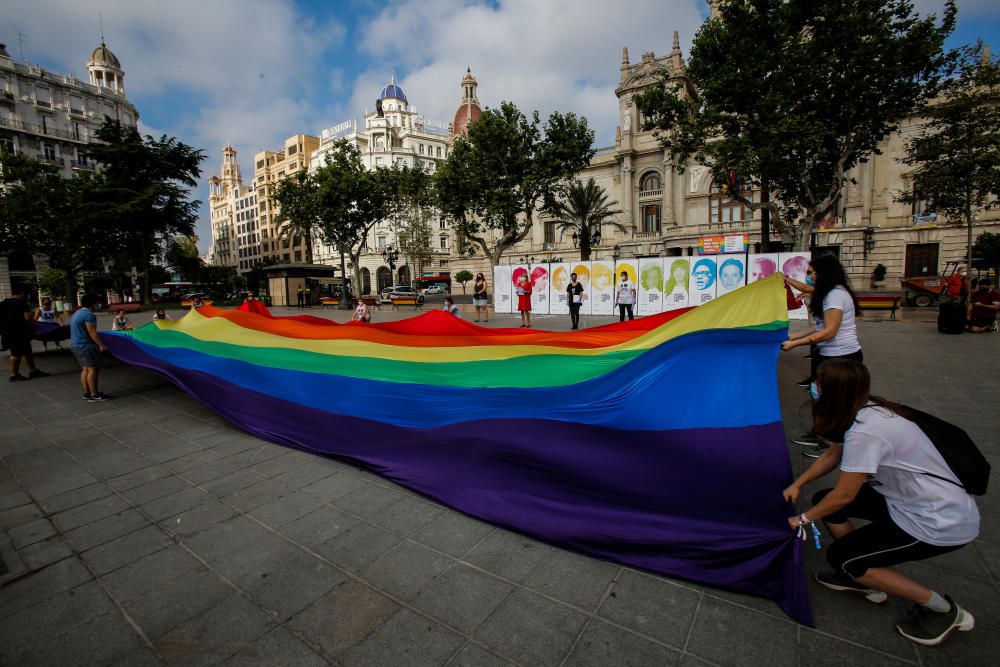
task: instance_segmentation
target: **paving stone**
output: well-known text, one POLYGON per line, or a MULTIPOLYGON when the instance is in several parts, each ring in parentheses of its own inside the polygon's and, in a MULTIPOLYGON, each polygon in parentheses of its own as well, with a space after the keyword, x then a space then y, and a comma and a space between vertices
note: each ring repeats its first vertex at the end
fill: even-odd
POLYGON ((66 534, 67 540, 79 551, 84 551, 126 534, 130 533, 150 525, 148 521, 136 510, 130 510, 116 514, 74 530, 66 534))
POLYGON ((484 647, 470 642, 464 646, 452 660, 448 664, 449 666, 460 667, 513 667, 514 663, 507 661, 493 653, 484 647))
POLYGON ((116 599, 122 602, 132 601, 185 575, 203 568, 201 563, 179 546, 171 545, 165 548, 138 559, 101 577, 102 582, 116 599))
POLYGON ((126 609, 148 638, 154 641, 172 629, 211 608, 223 600, 232 596, 235 592, 213 573, 203 569, 180 577, 138 599, 125 604, 126 609))
POLYGON ((598 611, 598 615, 669 645, 683 649, 698 604, 699 594, 695 591, 632 570, 624 569, 598 611))
POLYGON ((802 627, 800 631, 799 642, 799 664, 814 667, 841 667, 846 664, 861 665, 901 665, 914 663, 892 657, 887 654, 864 648, 852 643, 845 642, 808 628, 802 627))
POLYGON ((998 546, 982 542, 975 542, 973 546, 975 550, 982 559, 985 565, 991 574, 994 581, 1000 582, 1000 546, 998 546))
POLYGON ((339 587, 322 597, 290 620, 289 624, 320 645, 326 653, 336 658, 381 626, 400 609, 399 605, 370 587, 354 580, 349 580, 339 587))
POLYGON ((113 495, 90 502, 54 515, 53 520, 61 531, 66 532, 129 509, 130 506, 126 499, 113 495))
POLYGON ((629 633, 599 620, 592 620, 588 624, 566 660, 566 664, 599 667, 612 664, 624 666, 643 667, 650 665, 677 665, 682 657, 680 652, 629 633))
POLYGON ((385 530, 366 523, 359 523, 313 550, 348 570, 353 572, 357 572, 376 559, 399 542, 399 537, 385 530))
POLYGON ((544 557, 551 551, 551 547, 514 533, 502 530, 495 530, 470 552, 465 555, 465 560, 475 565, 505 578, 518 582, 523 581, 544 557))
POLYGON ((310 456, 304 465, 299 466, 282 473, 273 476, 273 479, 294 489, 301 489, 326 478, 333 475, 334 471, 322 464, 323 460, 316 456, 310 456))
POLYGON ((262 441, 250 436, 239 433, 227 431, 223 431, 204 438, 199 438, 198 443, 209 448, 221 457, 227 457, 259 447, 262 441))
POLYGON ((222 498, 224 501, 246 512, 291 493, 291 489, 269 479, 251 485, 222 498))
POLYGON ((177 492, 140 505, 140 509, 154 521, 160 521, 168 517, 174 516, 193 508, 210 499, 203 491, 195 487, 187 487, 177 492))
POLYGON ((212 562, 212 568, 241 588, 255 584, 262 578, 267 577, 299 558, 304 552, 297 547, 282 540, 273 543, 257 546, 251 549, 234 551, 212 562))
POLYGON ((411 665, 442 665, 464 644, 464 639, 443 627, 406 609, 401 609, 395 615, 366 638, 350 649, 344 656, 344 661, 350 664, 361 664, 384 665, 390 664, 411 665))
POLYGON ((230 507, 212 498, 206 496, 205 500, 190 510, 163 520, 158 525, 164 530, 172 535, 181 537, 196 534, 215 524, 228 520, 236 515, 236 511, 230 507))
POLYGON ((98 479, 107 479, 116 477, 142 469, 150 467, 150 460, 138 454, 126 451, 108 454, 86 461, 86 466, 98 479))
POLYGON ((415 497, 404 496, 397 502, 393 503, 373 518, 373 522, 387 529, 408 537, 413 535, 435 518, 444 512, 444 508, 415 497))
POLYGON ((195 535, 184 538, 184 543, 202 558, 211 562, 233 551, 248 548, 259 549, 282 542, 281 538, 246 516, 237 516, 227 520, 210 526, 195 535))
POLYGON ((0 643, 0 663, 9 665, 24 664, 32 653, 47 645, 53 640, 96 618, 115 611, 115 607, 97 582, 91 581, 58 594, 41 603, 0 620, 0 637, 4 638, 0 643))
MULTIPOLYGON (((173 494, 191 487, 188 482, 172 474, 168 474, 148 483, 135 486, 129 489, 121 491, 122 495, 135 505, 142 505, 173 494)), ((158 465, 158 469, 163 470, 158 465)))
POLYGON ((43 517, 43 513, 38 506, 33 504, 24 505, 0 512, 0 532, 5 530, 9 531, 25 524, 33 523, 43 517))
POLYGON ((75 553, 70 545, 60 536, 54 536, 23 548, 16 553, 24 563, 28 570, 36 570, 71 556, 75 553))
POLYGON ((429 522, 413 536, 414 540, 432 548, 458 558, 465 556, 470 550, 481 542, 492 532, 496 529, 491 525, 475 520, 453 511, 444 511, 429 522))
POLYGON ((15 549, 20 549, 50 537, 56 534, 56 529, 47 519, 41 518, 20 525, 9 530, 8 534, 15 549))
POLYGON ((284 496, 264 504, 260 505, 249 512, 253 516, 264 523, 276 528, 295 520, 315 510, 318 504, 316 499, 300 491, 290 491, 289 495, 284 496))
MULTIPOLYGON (((203 446, 196 442, 170 437, 157 441, 151 440, 141 447, 142 451, 154 461, 165 464, 171 461, 177 461, 184 457, 204 450, 203 446)), ((177 473, 178 468, 172 466, 170 469, 177 473)), ((180 462, 176 465, 183 466, 180 462)))
MULTIPOLYGON (((195 484, 201 485, 211 480, 226 476, 241 469, 240 464, 234 461, 224 460, 214 460, 211 462, 202 464, 185 470, 183 474, 186 479, 195 484)), ((209 450, 216 458, 220 455, 213 450, 209 450)))
POLYGON ((240 595, 233 593, 215 606, 180 624, 154 641, 154 647, 168 664, 216 664, 225 660, 271 630, 277 624, 274 620, 240 595))
POLYGON ((200 486, 209 493, 217 497, 225 497, 249 486, 267 479, 255 470, 244 468, 223 476, 201 483, 200 486))
POLYGON ((287 449, 260 441, 257 446, 229 456, 222 460, 231 460, 239 462, 245 467, 254 466, 283 454, 287 449))
POLYGON ((292 451, 286 448, 280 455, 254 465, 254 469, 268 477, 273 478, 277 476, 304 466, 305 462, 292 451))
POLYGON ((0 495, 0 511, 3 511, 31 503, 31 498, 25 493, 18 489, 19 490, 0 495))
POLYGON ((363 487, 366 483, 362 480, 354 476, 341 473, 336 473, 306 486, 301 490, 321 500, 331 502, 363 487))
POLYGON ((534 665, 558 665, 570 648, 587 618, 584 614, 524 590, 516 590, 476 633, 476 637, 489 646, 518 662, 534 665))
POLYGON ((687 648, 692 653, 721 665, 769 664, 776 665, 798 665, 796 645, 797 631, 795 624, 742 608, 712 598, 704 597, 699 606, 687 648), (767 642, 759 641, 766 636, 767 642))
POLYGON ((191 453, 171 460, 164 461, 163 465, 176 472, 182 474, 190 470, 197 470, 205 466, 219 461, 219 455, 209 450, 199 449, 191 453))
POLYGON ((149 526, 118 538, 82 553, 81 558, 87 563, 91 570, 98 577, 120 567, 140 559, 173 543, 170 538, 155 526, 149 526))
POLYGON ((357 519, 334 507, 323 505, 321 508, 280 527, 279 531, 293 541, 310 548, 315 548, 329 541, 358 523, 357 519))
POLYGON ((140 637, 116 610, 75 628, 38 651, 31 656, 31 663, 42 665, 59 665, 80 664, 80 656, 86 656, 87 664, 105 664, 145 648, 140 637))
POLYGON ((552 549, 523 581, 525 586, 588 611, 595 610, 603 597, 618 570, 619 566, 588 557, 582 556, 558 549, 552 549))
POLYGON ((334 504, 345 510, 368 520, 372 520, 390 505, 402 499, 403 495, 395 491, 379 485, 370 483, 335 500, 334 504))
POLYGON ((292 664, 298 667, 320 667, 328 664, 325 659, 283 627, 277 627, 242 649, 226 662, 227 665, 243 665, 255 667, 285 667, 292 664))
POLYGON ((462 564, 456 564, 429 583, 422 589, 413 601, 416 607, 443 622, 468 634, 472 633, 500 606, 513 590, 513 586, 462 564))
POLYGON ((0 590, 0 618, 4 618, 24 609, 28 608, 62 592, 73 588, 93 578, 77 558, 67 558, 8 584, 0 590))
POLYGON ((172 474, 171 470, 159 465, 151 465, 146 467, 108 480, 107 485, 112 489, 121 492, 147 484, 172 474))
POLYGON ((448 568, 454 561, 415 543, 402 542, 382 555, 365 568, 362 574, 367 580, 378 588, 390 594, 406 600, 412 600, 417 594, 422 589, 448 568))
POLYGON ((282 620, 288 619, 346 580, 344 575, 326 563, 304 552, 300 552, 273 570, 261 573, 260 577, 241 580, 241 588, 262 606, 277 613, 282 620))

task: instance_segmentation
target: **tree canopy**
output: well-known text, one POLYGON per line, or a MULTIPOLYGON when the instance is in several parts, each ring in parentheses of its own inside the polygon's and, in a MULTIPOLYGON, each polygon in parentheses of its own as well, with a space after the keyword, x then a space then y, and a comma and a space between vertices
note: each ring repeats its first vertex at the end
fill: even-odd
POLYGON ((305 262, 311 264, 313 260, 313 245, 314 231, 319 226, 320 220, 317 209, 316 182, 304 168, 276 183, 271 200, 279 209, 274 221, 280 224, 280 234, 293 239, 300 236, 305 240, 306 251, 305 262))
POLYGON ((533 216, 546 199, 552 199, 566 186, 569 178, 588 165, 594 153, 592 146, 594 135, 585 118, 570 114, 552 113, 543 127, 537 111, 528 119, 513 103, 505 102, 497 109, 486 109, 478 120, 469 126, 467 136, 458 139, 434 177, 440 211, 455 222, 460 235, 480 248, 493 264, 497 264, 503 252, 525 238, 531 230, 533 216))
POLYGON ((581 254, 581 260, 586 261, 590 259, 592 241, 599 240, 603 225, 610 225, 623 232, 627 229, 624 225, 611 219, 623 212, 608 202, 608 193, 590 177, 586 183, 574 180, 560 197, 552 200, 546 206, 547 212, 552 216, 563 233, 570 231, 577 236, 581 254))
POLYGON ((718 183, 744 183, 729 192, 755 210, 767 205, 778 228, 800 248, 804 248, 819 221, 836 211, 849 171, 879 149, 880 142, 936 91, 947 58, 942 45, 955 26, 955 2, 947 1, 941 16, 919 17, 908 0, 729 0, 719 4, 719 15, 706 22, 695 36, 685 80, 667 80, 638 96, 637 103, 644 116, 646 128, 656 130, 663 146, 673 152, 681 168, 689 160, 709 167, 718 183), (748 191, 764 180, 776 197, 766 204, 751 201, 748 191))
POLYGON ((973 225, 980 213, 1000 205, 1000 66, 980 44, 962 48, 956 53, 952 75, 942 83, 939 98, 932 101, 921 111, 927 120, 918 133, 908 141, 906 155, 899 161, 913 168, 908 177, 915 187, 898 195, 900 201, 912 203, 918 198, 929 200, 929 210, 944 215, 949 223, 964 225, 967 230, 967 260, 971 267, 973 248, 973 225))

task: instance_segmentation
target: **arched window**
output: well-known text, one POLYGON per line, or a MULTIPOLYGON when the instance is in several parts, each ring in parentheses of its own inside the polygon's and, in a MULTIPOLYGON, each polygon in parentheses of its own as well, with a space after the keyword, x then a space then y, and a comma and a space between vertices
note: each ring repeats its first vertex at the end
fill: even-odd
POLYGON ((720 184, 713 184, 710 193, 710 213, 709 224, 719 224, 744 220, 744 207, 741 202, 733 199, 728 195, 720 184))
POLYGON ((382 266, 377 270, 376 275, 378 290, 379 294, 387 287, 392 286, 392 275, 390 270, 387 266, 382 266))
POLYGON ((363 267, 361 271, 362 289, 363 294, 371 294, 371 275, 370 271, 367 267, 363 267))
POLYGON ((662 189, 662 182, 658 173, 654 171, 650 171, 643 175, 640 181, 640 192, 647 192, 662 189))
POLYGON ((410 280, 410 272, 408 266, 404 265, 398 269, 398 285, 409 285, 411 281, 410 280))

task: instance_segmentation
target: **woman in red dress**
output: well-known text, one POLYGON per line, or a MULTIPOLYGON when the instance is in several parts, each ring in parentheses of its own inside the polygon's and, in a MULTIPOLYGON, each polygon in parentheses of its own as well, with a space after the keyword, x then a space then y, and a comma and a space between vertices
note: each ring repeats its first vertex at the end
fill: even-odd
POLYGON ((522 322, 521 327, 531 327, 530 321, 531 301, 532 286, 526 273, 522 273, 516 287, 516 293, 518 296, 518 309, 521 315, 522 322))

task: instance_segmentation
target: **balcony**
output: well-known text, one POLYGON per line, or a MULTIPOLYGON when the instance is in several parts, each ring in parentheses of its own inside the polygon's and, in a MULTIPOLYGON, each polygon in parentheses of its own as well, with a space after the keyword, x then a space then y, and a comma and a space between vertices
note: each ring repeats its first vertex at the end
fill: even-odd
POLYGON ((638 232, 634 233, 633 237, 638 240, 651 239, 655 239, 661 237, 661 230, 655 231, 648 231, 638 232))
POLYGON ((78 137, 69 131, 53 128, 32 123, 27 123, 19 119, 13 118, 6 118, 0 117, 0 127, 16 130, 38 135, 53 137, 84 143, 88 142, 87 141, 86 135, 82 134, 78 137))
POLYGON ((86 118, 86 113, 84 109, 72 108, 72 106, 69 110, 70 115, 76 117, 82 118, 86 118))
POLYGON ((87 170, 94 171, 95 167, 93 163, 90 163, 86 161, 71 160, 70 164, 72 169, 83 170, 87 170))
POLYGON ((50 157, 42 155, 37 156, 37 160, 41 162, 58 166, 62 167, 65 166, 65 160, 60 157, 50 157))
POLYGON ((604 156, 613 154, 616 147, 613 145, 611 146, 603 147, 595 149, 594 157, 604 156))
POLYGON ((662 198, 663 189, 655 189, 653 190, 647 190, 639 192, 639 200, 642 201, 658 199, 662 198))
POLYGON ((4 90, 0 89, 0 103, 15 104, 15 98, 14 93, 8 90, 4 90))

